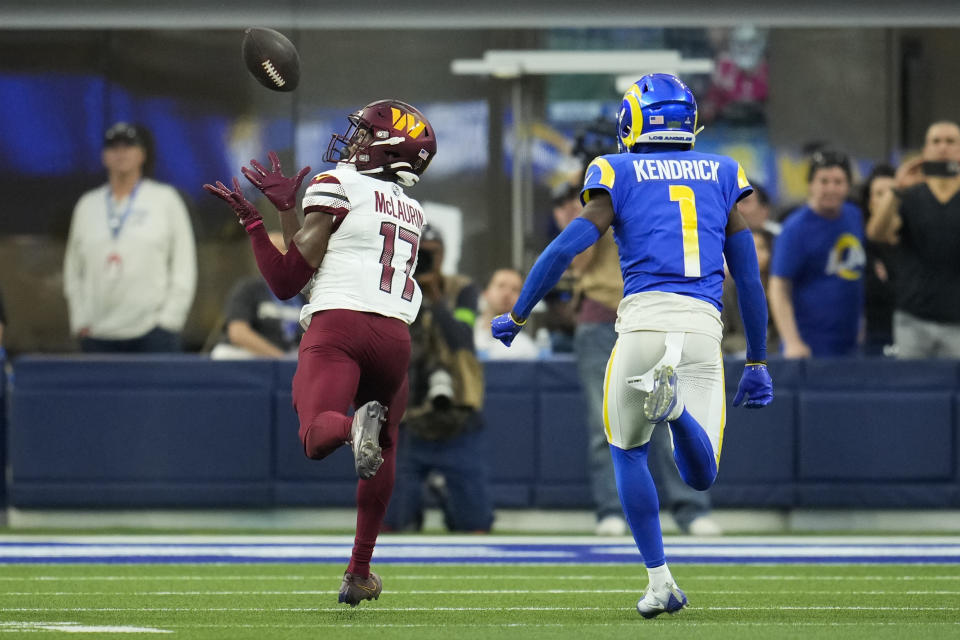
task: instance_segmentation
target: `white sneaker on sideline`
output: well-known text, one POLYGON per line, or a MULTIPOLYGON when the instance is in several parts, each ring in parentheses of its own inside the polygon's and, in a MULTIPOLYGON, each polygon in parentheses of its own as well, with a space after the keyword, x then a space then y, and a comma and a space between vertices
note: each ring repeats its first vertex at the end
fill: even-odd
POLYGON ((694 518, 689 524, 688 531, 689 535, 702 536, 723 536, 723 530, 715 520, 709 516, 705 515, 694 518))
POLYGON ((597 524, 595 530, 595 534, 599 536, 623 536, 628 534, 629 530, 626 522, 624 518, 617 515, 609 515, 602 518, 597 524))

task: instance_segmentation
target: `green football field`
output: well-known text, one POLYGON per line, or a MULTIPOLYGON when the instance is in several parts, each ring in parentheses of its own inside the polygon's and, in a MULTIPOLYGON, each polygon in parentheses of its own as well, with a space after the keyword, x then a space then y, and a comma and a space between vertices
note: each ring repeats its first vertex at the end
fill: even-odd
POLYGON ((385 582, 379 601, 364 602, 354 609, 336 603, 342 564, 263 564, 0 564, 0 633, 31 633, 30 637, 151 637, 163 633, 169 637, 206 639, 339 638, 604 638, 645 637, 719 640, 729 638, 842 638, 846 640, 888 638, 960 638, 960 564, 734 565, 675 564, 673 574, 690 599, 690 606, 676 615, 643 621, 633 607, 647 581, 641 565, 488 565, 386 564, 376 567, 385 582))

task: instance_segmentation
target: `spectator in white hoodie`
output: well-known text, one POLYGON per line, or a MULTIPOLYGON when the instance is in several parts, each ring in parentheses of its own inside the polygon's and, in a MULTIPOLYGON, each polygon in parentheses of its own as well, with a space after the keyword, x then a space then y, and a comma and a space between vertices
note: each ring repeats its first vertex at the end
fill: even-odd
POLYGON ((68 302, 71 333, 77 337, 83 352, 167 352, 180 350, 180 336, 194 297, 197 273, 195 244, 189 215, 182 199, 172 186, 155 181, 143 175, 150 151, 148 131, 138 126, 119 121, 106 131, 102 156, 108 179, 107 183, 82 195, 74 209, 64 263, 64 291, 68 302))

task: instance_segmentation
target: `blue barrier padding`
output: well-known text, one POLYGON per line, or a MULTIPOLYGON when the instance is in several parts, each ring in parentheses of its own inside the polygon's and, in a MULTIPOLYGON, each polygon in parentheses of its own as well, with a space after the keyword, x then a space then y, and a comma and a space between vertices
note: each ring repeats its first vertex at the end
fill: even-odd
POLYGON ((777 392, 776 401, 766 408, 746 410, 732 407, 732 394, 727 397, 727 424, 724 430, 716 485, 760 483, 792 483, 796 475, 795 462, 797 454, 796 395, 793 391, 781 390, 777 392))
POLYGON ((270 479, 269 460, 261 453, 270 447, 269 394, 265 391, 236 391, 229 389, 197 391, 177 390, 60 390, 17 391, 12 416, 14 424, 31 426, 12 430, 10 442, 11 456, 17 463, 13 469, 14 480, 139 481, 237 481, 270 479))
POLYGON ((275 505, 273 488, 270 482, 153 482, 79 481, 65 482, 44 482, 18 481, 12 485, 10 493, 10 504, 20 507, 58 509, 81 508, 232 508, 265 508, 275 505))
POLYGON ((489 493, 492 503, 499 507, 514 508, 527 508, 534 504, 532 492, 532 485, 525 483, 510 483, 491 481, 489 488, 489 493))
MULTIPOLYGON (((513 391, 520 389, 528 390, 538 385, 542 363, 533 361, 491 361, 484 363, 486 388, 488 392, 504 390, 513 391)), ((485 406, 489 408, 489 401, 485 406)))
POLYGON ((533 496, 533 503, 540 508, 580 508, 589 509, 593 507, 590 487, 583 482, 576 483, 546 483, 535 485, 533 496))
POLYGON ((536 374, 541 389, 548 390, 559 390, 568 391, 572 389, 579 389, 580 384, 576 361, 572 355, 566 354, 561 354, 549 360, 545 360, 538 363, 538 370, 536 374))
POLYGON ((811 360, 805 363, 804 389, 832 391, 857 391, 864 390, 881 391, 953 391, 959 387, 958 374, 960 367, 955 360, 881 360, 865 359, 833 359, 811 360))
POLYGON ((539 418, 534 394, 516 388, 511 392, 487 392, 484 410, 484 426, 487 430, 486 445, 488 449, 486 457, 488 462, 491 482, 535 482, 539 459, 536 442, 539 431, 539 418))
POLYGON ((299 422, 292 406, 291 393, 287 390, 275 393, 275 405, 273 443, 275 478, 285 481, 312 481, 345 479, 355 475, 354 465, 351 448, 345 446, 341 447, 319 462, 306 457, 299 435, 299 422))
POLYGON ((732 483, 723 480, 718 476, 717 482, 710 490, 711 504, 717 507, 742 507, 747 506, 759 508, 770 508, 787 509, 798 505, 796 488, 794 483, 732 483))
MULTIPOLYGON (((277 481, 274 485, 273 501, 277 505, 300 507, 332 507, 347 508, 356 506, 356 497, 357 481, 351 463, 351 476, 345 475, 335 481, 327 480, 318 482, 314 480, 292 482, 288 481, 277 481)), ((343 455, 344 447, 334 453, 330 457, 343 455)), ((318 528, 324 528, 324 523, 318 522, 318 528)), ((326 459, 317 465, 319 466, 326 462, 326 459)), ((347 457, 351 456, 347 450, 347 457)))
POLYGON ((899 508, 916 509, 933 509, 957 506, 960 492, 954 483, 905 483, 875 482, 837 482, 828 483, 799 483, 796 488, 796 501, 793 506, 815 508, 830 508, 853 507, 869 509, 899 508))
POLYGON ((172 389, 240 388, 263 389, 266 383, 271 388, 277 384, 275 380, 278 364, 287 364, 269 360, 233 361, 213 361, 207 358, 187 354, 175 355, 143 355, 62 356, 24 356, 15 361, 16 387, 27 389, 125 389, 162 387, 172 389))
POLYGON ((548 391, 540 394, 540 427, 538 431, 537 449, 540 461, 538 479, 543 484, 552 484, 557 482, 576 483, 584 483, 588 477, 587 461, 588 439, 585 404, 582 394, 548 391))
MULTIPOLYGON (((8 404, 7 451, 12 476, 6 495, 16 507, 305 506, 353 506, 356 483, 351 451, 344 446, 322 462, 305 459, 289 394, 295 361, 212 362, 198 355, 137 357, 28 357, 17 360, 8 404)), ((951 361, 907 362, 865 358, 815 361, 769 361, 776 390, 775 404, 761 411, 730 407, 743 362, 725 362, 727 396, 726 425, 718 481, 711 494, 715 505, 729 507, 959 507, 960 499, 960 364, 951 361)), ((501 507, 589 507, 585 408, 573 359, 568 356, 547 361, 486 363, 485 452, 494 504, 501 507)))
POLYGON ((943 392, 847 392, 803 391, 799 399, 799 467, 797 477, 799 481, 841 481, 845 480, 910 481, 951 480, 955 474, 953 442, 953 395, 943 392))

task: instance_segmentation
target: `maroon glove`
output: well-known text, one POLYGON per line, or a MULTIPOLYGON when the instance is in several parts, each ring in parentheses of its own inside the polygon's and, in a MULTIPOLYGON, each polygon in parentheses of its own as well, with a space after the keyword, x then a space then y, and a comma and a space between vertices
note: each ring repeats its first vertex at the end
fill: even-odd
POLYGON ((255 159, 251 159, 251 164, 256 172, 246 167, 241 168, 243 175, 267 197, 280 212, 295 208, 296 203, 296 197, 305 176, 311 170, 310 166, 305 167, 294 177, 285 177, 282 173, 280 162, 276 152, 270 151, 268 155, 272 165, 269 171, 255 159))
POLYGON ((238 179, 234 176, 233 181, 234 190, 229 190, 222 182, 217 181, 216 186, 209 184, 204 184, 203 188, 214 195, 220 198, 229 204, 248 233, 257 226, 262 224, 262 217, 254 205, 245 199, 242 193, 238 179))

